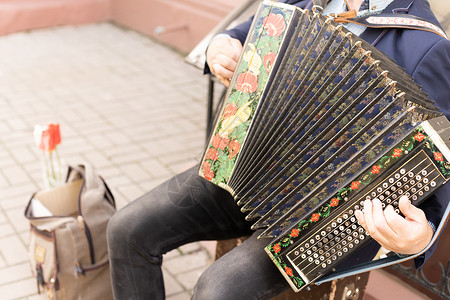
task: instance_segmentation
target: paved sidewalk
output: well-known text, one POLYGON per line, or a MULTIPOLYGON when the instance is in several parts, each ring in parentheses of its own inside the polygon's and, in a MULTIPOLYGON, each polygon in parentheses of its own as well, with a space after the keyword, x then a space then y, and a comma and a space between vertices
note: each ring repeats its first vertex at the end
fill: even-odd
MULTIPOLYGON (((51 121, 61 123, 62 139, 61 155, 71 164, 87 161, 92 164, 112 188, 119 209, 143 193, 180 171, 194 164, 202 154, 205 137, 206 91, 207 83, 200 71, 185 63, 181 55, 139 34, 116 27, 108 23, 83 26, 46 29, 0 37, 0 299, 44 299, 37 294, 36 281, 32 278, 27 256, 27 249, 29 225, 22 213, 31 194, 42 187, 40 156, 33 139, 33 129, 36 124, 44 125, 51 121)), ((168 300, 188 299, 198 276, 213 261, 203 243, 193 243, 165 255, 164 269, 168 300)))

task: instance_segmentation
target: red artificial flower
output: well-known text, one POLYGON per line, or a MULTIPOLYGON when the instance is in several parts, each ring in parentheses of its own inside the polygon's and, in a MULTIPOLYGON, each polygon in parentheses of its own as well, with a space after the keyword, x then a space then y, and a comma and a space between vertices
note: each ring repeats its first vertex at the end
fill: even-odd
POLYGON ((264 28, 269 36, 277 37, 281 35, 285 28, 285 21, 283 16, 279 14, 269 14, 269 16, 268 16, 264 19, 263 24, 265 24, 264 28))
POLYGON ((252 93, 256 91, 258 86, 257 77, 257 76, 250 72, 246 72, 239 74, 239 75, 236 81, 236 89, 244 93, 252 93))
POLYGON ((330 204, 331 207, 334 207, 338 205, 339 201, 339 199, 337 198, 332 198, 330 204))
POLYGON ((54 150, 55 150, 56 146, 61 143, 61 139, 60 130, 59 124, 49 124, 46 129, 42 131, 41 136, 41 140, 39 146, 41 150, 50 152, 54 150))
POLYGON ((320 214, 316 213, 312 215, 311 220, 313 222, 317 222, 319 220, 320 216, 320 214))
POLYGON ((352 182, 351 185, 351 189, 354 190, 358 189, 358 188, 360 184, 360 182, 358 181, 354 181, 356 182, 352 182))
POLYGON ((202 170, 204 177, 208 180, 212 180, 214 178, 214 174, 212 170, 211 169, 211 165, 208 161, 204 162, 202 166, 202 170))
POLYGON ((285 272, 288 276, 292 277, 293 276, 293 272, 291 268, 287 267, 285 267, 285 272))
POLYGON ((229 157, 230 159, 234 157, 239 151, 240 149, 240 145, 238 141, 236 140, 232 140, 229 144, 229 157))
POLYGON ((434 152, 434 157, 436 161, 438 161, 442 162, 443 160, 443 154, 438 152, 434 152))
POLYGON ((228 144, 230 140, 226 134, 224 137, 222 137, 218 134, 217 134, 213 137, 212 142, 212 144, 214 148, 218 148, 219 149, 224 150, 227 145, 228 147, 228 144))
POLYGON ((402 154, 403 150, 400 148, 396 148, 398 149, 394 149, 393 156, 395 158, 400 157, 402 154))
POLYGON ((228 103, 225 108, 224 111, 223 116, 221 117, 225 118, 229 117, 235 114, 237 110, 237 106, 232 103, 228 103))
POLYGON ((415 140, 419 142, 421 142, 426 138, 424 134, 423 136, 423 134, 419 132, 420 133, 417 133, 414 137, 415 140))
POLYGON ((273 248, 273 249, 275 253, 279 253, 281 251, 281 247, 280 247, 279 243, 278 243, 274 245, 273 248))
POLYGON ((276 58, 276 57, 275 53, 271 52, 270 52, 266 54, 263 59, 263 63, 266 70, 266 72, 270 72, 270 71, 272 68, 274 62, 276 58))
POLYGON ((218 158, 218 151, 214 148, 209 148, 206 153, 205 158, 206 159, 213 160, 211 161, 216 161, 218 158))
POLYGON ((378 174, 380 172, 381 168, 379 165, 374 165, 372 170, 371 171, 372 174, 378 174))
POLYGON ((290 234, 291 237, 298 237, 300 230, 295 228, 293 229, 292 230, 290 234))

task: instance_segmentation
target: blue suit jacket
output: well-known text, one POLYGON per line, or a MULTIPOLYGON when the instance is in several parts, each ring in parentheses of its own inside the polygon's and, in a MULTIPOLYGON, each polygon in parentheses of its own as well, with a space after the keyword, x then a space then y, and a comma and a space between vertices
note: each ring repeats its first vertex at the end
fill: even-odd
MULTIPOLYGON (((367 28, 360 37, 367 41, 390 57, 406 70, 423 89, 436 104, 450 121, 450 42, 434 33, 418 30, 392 29, 377 29, 367 28)), ((395 0, 382 12, 386 13, 411 14, 423 18, 437 24, 438 22, 431 10, 429 4, 426 0, 395 0)), ((428 220, 437 226, 441 220, 450 198, 450 184, 447 184, 424 202, 421 207, 425 212, 428 220)), ((252 20, 250 20, 230 30, 225 32, 244 43, 252 20)), ((312 6, 312 0, 307 0, 298 1, 292 0, 283 1, 309 10, 312 6)), ((420 266, 431 256, 436 244, 423 255, 415 259, 416 267, 420 266)))

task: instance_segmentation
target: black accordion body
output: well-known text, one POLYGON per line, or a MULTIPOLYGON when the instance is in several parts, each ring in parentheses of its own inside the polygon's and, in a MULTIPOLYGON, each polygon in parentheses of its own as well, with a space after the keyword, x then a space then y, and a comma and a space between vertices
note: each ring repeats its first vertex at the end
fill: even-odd
POLYGON ((361 209, 365 199, 379 198, 384 205, 392 205, 396 210, 401 195, 407 195, 415 206, 450 179, 450 123, 443 117, 434 104, 409 75, 387 56, 327 17, 286 4, 264 2, 256 14, 239 62, 203 157, 199 175, 228 190, 256 229, 263 229, 260 238, 270 238, 266 251, 295 291, 299 290, 330 272, 340 262, 371 239, 354 217, 355 210, 361 209))

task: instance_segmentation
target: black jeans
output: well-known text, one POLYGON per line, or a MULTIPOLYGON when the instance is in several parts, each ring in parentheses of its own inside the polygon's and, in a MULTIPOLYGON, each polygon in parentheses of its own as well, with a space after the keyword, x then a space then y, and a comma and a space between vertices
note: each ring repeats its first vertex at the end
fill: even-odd
POLYGON ((253 235, 243 243, 212 264, 201 276, 194 289, 193 299, 209 300, 232 299, 268 299, 289 288, 288 284, 263 250, 270 240, 259 240, 255 237, 259 234, 250 230, 250 224, 246 221, 229 193, 197 175, 198 166, 176 176, 129 204, 114 215, 108 226, 108 240, 112 280, 115 299, 143 299, 152 300, 165 298, 163 278, 161 267, 165 253, 187 243, 203 240, 218 240, 253 235))

